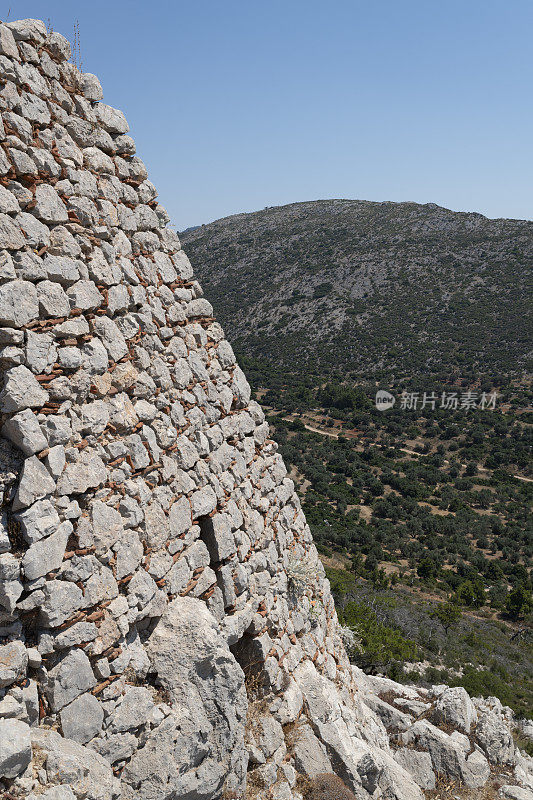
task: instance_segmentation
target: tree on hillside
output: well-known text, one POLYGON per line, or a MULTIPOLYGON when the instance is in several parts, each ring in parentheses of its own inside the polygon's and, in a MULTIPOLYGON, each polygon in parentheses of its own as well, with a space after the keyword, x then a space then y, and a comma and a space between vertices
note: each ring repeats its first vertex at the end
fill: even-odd
POLYGON ((444 629, 446 636, 448 636, 449 630, 457 625, 461 617, 462 613, 460 607, 450 600, 439 604, 430 614, 431 618, 438 620, 444 629))
POLYGON ((477 579, 472 580, 467 580, 461 583, 456 592, 455 596, 456 604, 479 608, 485 604, 486 600, 486 595, 484 586, 481 580, 477 579))
POLYGON ((429 556, 425 556, 420 562, 417 567, 417 572, 420 577, 424 580, 429 580, 434 578, 438 575, 439 567, 435 560, 429 556))
POLYGON ((533 603, 532 592, 523 585, 519 585, 512 590, 508 596, 506 604, 506 611, 514 620, 529 613, 533 610, 533 603))

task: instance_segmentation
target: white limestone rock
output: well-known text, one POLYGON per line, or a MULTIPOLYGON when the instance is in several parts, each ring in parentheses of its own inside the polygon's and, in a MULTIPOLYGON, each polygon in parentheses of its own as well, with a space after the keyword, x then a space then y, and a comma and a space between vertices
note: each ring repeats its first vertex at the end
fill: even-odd
POLYGON ((101 339, 109 355, 114 361, 118 361, 124 356, 128 354, 128 348, 124 337, 114 322, 109 318, 105 316, 95 318, 93 322, 93 328, 95 332, 101 339))
POLYGON ((462 687, 449 687, 439 696, 434 710, 433 717, 436 722, 441 722, 451 726, 467 734, 470 733, 472 725, 477 723, 478 717, 476 710, 466 690, 462 687))
POLYGON ((57 360, 57 350, 53 336, 47 333, 39 334, 32 331, 27 331, 26 336, 26 363, 33 373, 38 374, 45 372, 57 360))
POLYGON ((309 724, 302 724, 295 729, 294 740, 292 748, 294 759, 294 763, 298 773, 305 775, 312 778, 321 773, 332 773, 333 769, 325 747, 315 735, 312 730, 309 724))
POLYGON ((64 317, 69 315, 70 311, 70 304, 67 296, 59 284, 49 281, 42 281, 36 286, 38 299, 40 315, 42 317, 64 317))
POLYGON ((351 789, 357 792, 361 786, 371 794, 380 789, 389 797, 395 800, 424 800, 421 791, 410 775, 387 752, 376 747, 370 747, 357 736, 358 727, 355 712, 342 703, 334 683, 318 673, 311 661, 302 661, 294 671, 294 677, 301 690, 307 705, 308 713, 313 725, 314 732, 326 747, 329 756, 335 760, 336 772, 351 789))
POLYGON ((19 579, 20 571, 20 563, 18 559, 10 553, 7 552, 0 554, 0 608, 11 615, 15 610, 17 602, 21 595, 24 588, 22 583, 19 579))
POLYGON ((97 102, 102 100, 103 94, 102 88, 96 75, 89 73, 84 73, 81 77, 81 83, 84 96, 91 102, 97 102))
POLYGON ((154 703, 151 692, 146 688, 142 687, 128 687, 124 696, 116 707, 108 723, 111 731, 115 733, 121 733, 139 728, 147 722, 154 706, 154 703))
POLYGON ((23 643, 19 641, 12 641, 0 646, 0 688, 9 686, 24 677, 28 663, 28 655, 25 647, 23 643))
POLYGON ((114 779, 110 764, 95 751, 72 740, 64 738, 55 731, 43 728, 31 728, 31 742, 38 752, 45 755, 44 767, 47 781, 52 784, 63 784, 67 783, 78 800, 118 800, 118 782, 114 779))
POLYGON ((57 486, 57 490, 60 495, 80 494, 86 491, 90 488, 95 488, 106 481, 107 471, 103 462, 99 455, 91 448, 86 448, 80 452, 74 461, 66 464, 65 470, 60 478, 57 486))
MULTIPOLYGON (((6 214, 0 213, 0 248, 11 250, 19 250, 25 246, 26 241, 18 225, 6 214)), ((22 215, 18 214, 17 220, 22 215)))
POLYGON ((12 30, 4 24, 0 24, 0 54, 16 60, 20 60, 20 56, 19 53, 12 30))
POLYGON ((431 790, 435 789, 436 783, 436 777, 432 767, 432 761, 429 753, 415 750, 408 748, 399 748, 394 754, 395 760, 410 774, 421 789, 426 790, 431 790))
POLYGON ((84 280, 79 280, 67 289, 67 294, 73 308, 78 308, 84 311, 89 311, 94 310, 103 304, 103 298, 94 281, 84 280))
POLYGON ((54 492, 56 485, 54 480, 42 462, 35 455, 25 459, 17 491, 13 503, 13 510, 18 510, 30 506, 37 501, 54 492))
POLYGON ((144 552, 142 544, 137 533, 133 532, 123 532, 118 543, 114 547, 116 554, 115 574, 118 580, 134 573, 141 562, 144 552))
POLYGON ((36 187, 35 197, 36 205, 35 203, 34 213, 37 218, 43 222, 49 224, 55 224, 64 222, 68 222, 68 214, 65 205, 56 191, 53 187, 46 184, 41 184, 36 187))
POLYGON ((0 324, 19 328, 28 324, 38 318, 39 314, 39 307, 37 291, 33 283, 23 280, 14 280, 0 285, 0 324))
POLYGON ((490 768, 486 759, 478 749, 472 752, 469 739, 462 734, 455 732, 450 736, 426 720, 419 720, 407 731, 401 735, 402 742, 407 745, 415 744, 430 754, 433 766, 436 773, 443 775, 452 780, 459 780, 470 788, 478 788, 484 785, 490 774, 490 768))
POLYGON ((57 32, 51 31, 47 36, 45 44, 46 48, 59 60, 66 61, 71 58, 71 47, 69 41, 63 36, 57 32))
POLYGON ((236 543, 231 528, 231 522, 228 514, 218 513, 208 517, 202 527, 202 536, 208 548, 210 557, 212 561, 222 561, 232 555, 236 550, 236 543))
POLYGON ((38 249, 49 245, 50 241, 50 231, 47 225, 42 222, 32 214, 25 212, 21 212, 16 217, 16 223, 22 230, 24 235, 20 234, 24 243, 20 247, 26 245, 32 248, 38 249))
POLYGON ((71 438, 72 432, 70 421, 63 416, 57 415, 47 415, 46 419, 41 423, 41 427, 47 439, 48 446, 53 447, 57 445, 66 445, 71 438))
POLYGON ((54 480, 57 480, 65 468, 65 448, 59 444, 49 449, 48 454, 44 460, 46 468, 54 480))
POLYGON ((392 732, 405 731, 412 725, 413 721, 412 717, 398 710, 380 698, 376 695, 367 695, 365 698, 365 704, 377 714, 385 727, 392 732))
POLYGON ((215 493, 211 486, 207 486, 202 489, 195 492, 191 495, 191 506, 193 521, 209 514, 217 507, 217 498, 215 493))
POLYGON ((72 625, 65 630, 59 633, 54 639, 54 649, 61 650, 83 643, 94 641, 98 635, 98 629, 94 623, 84 622, 79 622, 72 625))
POLYGON ((150 637, 148 644, 148 656, 160 682, 171 694, 173 708, 180 709, 180 718, 174 710, 150 735, 125 768, 122 778, 126 794, 135 785, 141 796, 166 798, 191 795, 203 800, 219 795, 228 776, 234 776, 234 784, 243 787, 247 758, 244 746, 244 728, 247 704, 242 672, 218 630, 217 623, 201 601, 188 598, 178 598, 169 605, 150 637), (178 772, 175 759, 185 767, 178 772))
POLYGON ((69 785, 65 784, 61 784, 45 789, 42 793, 36 794, 33 793, 28 796, 28 800, 76 800, 76 796, 69 785))
MULTIPOLYGON (((60 568, 66 548, 67 542, 73 530, 71 522, 66 521, 61 524, 53 534, 32 544, 25 553, 22 560, 22 566, 27 580, 34 580, 60 568)), ((43 606, 43 613, 46 613, 46 606, 43 606)))
POLYGON ((42 44, 46 38, 47 34, 46 26, 41 20, 31 19, 26 19, 22 20, 18 20, 6 23, 7 26, 11 31, 16 41, 32 42, 38 44, 42 44))
POLYGON ((55 255, 47 253, 44 259, 43 265, 48 279, 64 286, 69 286, 77 282, 80 277, 80 262, 64 256, 55 255))
POLYGON ((32 757, 32 751, 30 735, 30 727, 25 723, 16 719, 0 719, 0 777, 11 779, 15 778, 25 770, 31 761, 32 757))
POLYGON ((488 709, 480 711, 478 723, 475 732, 475 736, 488 758, 492 763, 505 765, 506 764, 515 764, 515 750, 513 738, 509 728, 502 716, 495 710, 488 709))
POLYGON ((60 715, 62 731, 64 736, 81 744, 85 744, 95 737, 100 731, 102 727, 104 715, 103 708, 96 698, 91 693, 85 693, 66 706, 61 709, 60 715))
POLYGON ((516 785, 504 785, 499 790, 499 796, 508 800, 530 800, 533 796, 531 789, 521 787, 516 785))
POLYGON ((60 523, 59 515, 50 500, 40 500, 16 515, 16 519, 20 526, 23 537, 30 545, 48 536, 56 531, 60 523))
POLYGON ((39 383, 28 369, 25 366, 21 365, 5 371, 4 386, 0 395, 0 410, 6 413, 11 413, 20 411, 24 409, 39 407, 48 401, 49 397, 48 392, 41 388, 39 383))
POLYGON ((69 653, 54 667, 48 672, 47 695, 53 711, 59 711, 82 694, 92 689, 97 683, 86 654, 80 650, 74 650, 69 653))
POLYGON ((129 126, 122 112, 110 106, 100 102, 95 108, 96 117, 103 128, 113 134, 126 134, 129 130, 129 126))
MULTIPOLYGON (((2 186, 0 189, 0 213, 9 214, 17 213, 21 210, 20 205, 14 194, 2 186)), ((8 277, 16 278, 15 273, 8 277)), ((5 254, 8 251, 4 251, 5 254)), ((1 38, 1 31, 0 36, 1 38)))
POLYGON ((42 431, 36 416, 31 410, 27 409, 20 412, 7 420, 2 429, 2 434, 15 444, 25 455, 29 456, 42 451, 47 448, 47 441, 42 431))

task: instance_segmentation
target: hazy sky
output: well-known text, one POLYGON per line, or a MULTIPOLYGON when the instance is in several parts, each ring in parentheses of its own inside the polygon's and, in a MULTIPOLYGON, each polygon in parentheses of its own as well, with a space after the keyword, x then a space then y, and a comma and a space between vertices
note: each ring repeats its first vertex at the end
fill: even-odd
POLYGON ((298 201, 329 198, 434 202, 456 210, 477 210, 491 217, 533 218, 533 54, 533 1, 529 0, 281 0, 89 0, 1 0, 1 19, 31 17, 50 19, 53 28, 72 39, 74 22, 79 19, 83 70, 98 73, 104 89, 104 100, 125 111, 141 155, 178 230, 234 213, 298 201))

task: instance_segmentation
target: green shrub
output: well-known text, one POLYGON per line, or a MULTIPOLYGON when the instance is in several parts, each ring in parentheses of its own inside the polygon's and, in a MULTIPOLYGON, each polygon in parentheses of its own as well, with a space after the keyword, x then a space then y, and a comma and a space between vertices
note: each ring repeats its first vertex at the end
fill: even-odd
POLYGON ((385 624, 378 619, 376 613, 368 606, 349 601, 339 613, 339 618, 342 624, 353 629, 361 642, 360 650, 355 654, 355 660, 358 665, 371 672, 388 667, 393 662, 402 662, 406 660, 413 660, 417 658, 418 649, 415 643, 403 636, 399 629, 385 624))

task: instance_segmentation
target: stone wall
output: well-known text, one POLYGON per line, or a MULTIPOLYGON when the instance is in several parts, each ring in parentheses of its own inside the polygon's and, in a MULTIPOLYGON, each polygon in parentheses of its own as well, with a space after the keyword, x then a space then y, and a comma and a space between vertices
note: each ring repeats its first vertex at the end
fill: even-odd
MULTIPOLYGON (((98 79, 72 66, 68 41, 35 19, 0 24, 0 358, 2 366, 0 464, 2 503, 0 542, 0 783, 8 796, 101 800, 209 800, 250 797, 298 800, 316 773, 336 773, 358 799, 418 800, 422 784, 408 757, 395 758, 376 698, 370 697, 364 676, 348 664, 328 585, 295 491, 261 411, 200 287, 135 149, 124 114, 103 103, 98 79)), ((487 761, 478 746, 477 771, 485 777, 487 761)))

